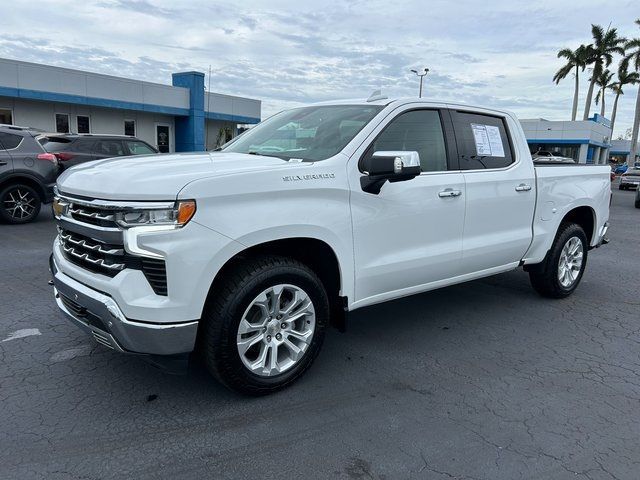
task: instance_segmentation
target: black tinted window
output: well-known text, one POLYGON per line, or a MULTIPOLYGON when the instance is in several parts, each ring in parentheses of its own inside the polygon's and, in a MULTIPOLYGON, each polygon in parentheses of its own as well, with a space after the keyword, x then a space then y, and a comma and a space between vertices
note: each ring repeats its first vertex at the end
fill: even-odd
POLYGON ((88 138, 79 138, 74 141, 71 150, 84 153, 90 153, 93 151, 93 147, 95 140, 88 138))
POLYGON ((78 115, 77 118, 77 133, 81 133, 86 134, 90 133, 90 118, 87 116, 82 116, 78 115))
POLYGON ((136 132, 135 131, 135 121, 133 120, 125 120, 124 123, 124 134, 128 136, 135 136, 136 132))
POLYGON ((56 132, 61 133, 69 133, 69 115, 67 114, 55 114, 56 130, 56 132))
POLYGON ((379 151, 417 151, 420 157, 422 171, 442 171, 447 170, 447 157, 444 136, 439 112, 435 110, 417 110, 404 113, 395 118, 383 131, 369 148, 366 155, 370 156, 379 151))
POLYGON ((465 112, 451 111, 454 126, 459 158, 460 169, 465 170, 497 168, 507 167, 514 161, 510 143, 504 120, 499 117, 465 112))
POLYGON ((72 140, 62 137, 42 137, 37 140, 41 144, 45 151, 52 153, 59 152, 68 149, 69 145, 72 140))
POLYGON ((95 144, 94 151, 99 155, 111 156, 113 157, 126 155, 121 141, 117 140, 100 140, 95 144))
POLYGON ((0 148, 3 147, 6 149, 12 149, 17 147, 21 142, 23 137, 14 134, 4 133, 0 132, 0 148))

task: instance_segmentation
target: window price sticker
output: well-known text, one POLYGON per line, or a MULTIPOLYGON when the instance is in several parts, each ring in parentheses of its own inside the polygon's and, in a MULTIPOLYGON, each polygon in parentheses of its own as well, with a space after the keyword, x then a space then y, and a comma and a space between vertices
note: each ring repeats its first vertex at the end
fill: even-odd
POLYGON ((500 131, 498 127, 494 126, 477 124, 471 124, 476 146, 476 151, 478 156, 482 156, 505 157, 504 149, 500 131))

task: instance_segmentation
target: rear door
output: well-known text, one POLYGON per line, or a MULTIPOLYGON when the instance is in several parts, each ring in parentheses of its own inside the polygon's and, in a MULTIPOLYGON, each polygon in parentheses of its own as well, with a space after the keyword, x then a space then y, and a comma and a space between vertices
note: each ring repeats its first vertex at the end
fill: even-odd
POLYGON ((517 132, 519 127, 511 117, 479 111, 456 109, 450 111, 456 138, 459 165, 465 179, 466 197, 466 213, 463 240, 463 268, 466 275, 519 262, 527 251, 532 239, 532 227, 536 194, 535 171, 526 146, 521 148, 514 144, 514 139, 519 139, 511 132, 517 132))
POLYGON ((13 171, 13 162, 10 150, 14 149, 20 144, 22 137, 16 135, 0 132, 0 178, 1 178, 9 174, 13 171))

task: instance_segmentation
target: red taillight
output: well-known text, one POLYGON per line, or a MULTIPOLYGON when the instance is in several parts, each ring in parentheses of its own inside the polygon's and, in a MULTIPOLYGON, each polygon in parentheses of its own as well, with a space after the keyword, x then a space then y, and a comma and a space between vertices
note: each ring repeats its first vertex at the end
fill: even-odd
POLYGON ((48 153, 42 153, 37 155, 37 159, 42 160, 49 161, 55 164, 57 164, 57 158, 54 154, 48 153))
POLYGON ((60 152, 55 154, 59 161, 66 161, 71 160, 74 156, 73 154, 66 152, 60 152))

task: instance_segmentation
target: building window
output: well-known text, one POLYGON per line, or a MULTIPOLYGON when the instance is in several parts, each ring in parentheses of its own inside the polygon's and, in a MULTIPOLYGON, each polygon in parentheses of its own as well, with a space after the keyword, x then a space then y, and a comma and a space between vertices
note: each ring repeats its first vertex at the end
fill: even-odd
POLYGON ((13 125, 12 112, 10 109, 0 109, 0 124, 4 124, 13 125))
POLYGON ((65 114, 55 113, 56 133, 69 133, 69 115, 65 114))
POLYGON ((136 125, 135 120, 124 120, 124 134, 128 136, 135 136, 136 134, 136 125))
POLYGON ((79 115, 77 117, 77 133, 84 134, 89 134, 90 132, 90 120, 89 116, 85 116, 79 115))

